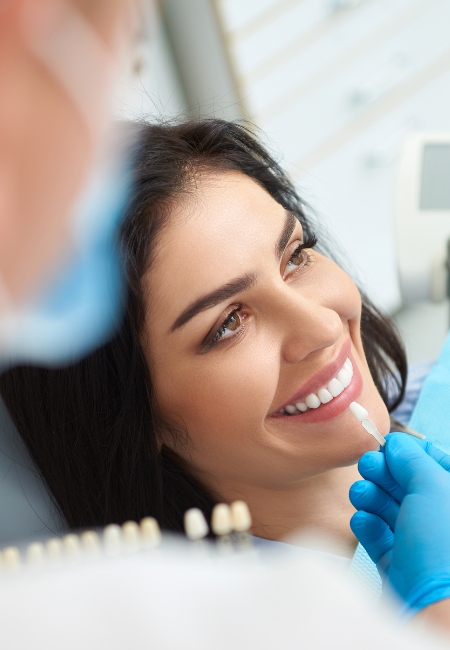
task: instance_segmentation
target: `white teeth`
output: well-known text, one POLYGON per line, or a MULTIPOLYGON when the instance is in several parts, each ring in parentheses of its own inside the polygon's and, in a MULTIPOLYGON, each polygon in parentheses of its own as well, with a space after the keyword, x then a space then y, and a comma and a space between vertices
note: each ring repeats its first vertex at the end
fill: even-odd
POLYGON ((333 397, 337 397, 344 390, 344 386, 342 384, 338 379, 334 378, 328 383, 327 388, 333 397))
POLYGON ((342 368, 338 373, 336 377, 329 382, 326 387, 321 388, 315 393, 309 394, 304 400, 304 402, 298 402, 294 405, 287 405, 278 412, 281 414, 297 415, 310 409, 316 409, 322 404, 326 404, 339 395, 350 385, 353 375, 353 366, 351 360, 347 358, 342 368))
POLYGON ((314 409, 319 407, 321 403, 320 399, 318 397, 315 393, 312 393, 306 397, 305 400, 306 405, 310 408, 314 409))
POLYGON ((343 369, 338 373, 337 378, 345 388, 351 383, 352 377, 348 371, 345 369, 343 369))
POLYGON ((319 399, 322 404, 325 404, 331 401, 333 398, 332 394, 325 388, 321 388, 318 392, 317 394, 319 399))

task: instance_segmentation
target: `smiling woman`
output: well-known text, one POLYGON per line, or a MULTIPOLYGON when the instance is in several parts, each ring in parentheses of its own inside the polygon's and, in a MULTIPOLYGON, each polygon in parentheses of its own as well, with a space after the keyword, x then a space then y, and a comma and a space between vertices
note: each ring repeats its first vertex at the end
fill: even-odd
POLYGON ((121 236, 129 291, 127 317, 113 340, 86 359, 64 369, 16 368, 1 377, 1 391, 21 434, 70 526, 91 526, 154 515, 165 529, 182 530, 183 512, 190 507, 200 507, 208 517, 215 502, 242 499, 248 502, 254 519, 253 534, 270 539, 280 539, 294 530, 313 527, 352 545, 354 541, 348 525, 353 510, 348 500, 348 487, 358 478, 356 461, 375 444, 349 412, 348 405, 357 398, 384 435, 389 431, 389 413, 403 396, 406 367, 404 351, 391 324, 360 293, 351 279, 332 259, 317 239, 295 190, 279 166, 244 127, 216 119, 179 125, 148 125, 143 127, 135 164, 135 190, 121 236))

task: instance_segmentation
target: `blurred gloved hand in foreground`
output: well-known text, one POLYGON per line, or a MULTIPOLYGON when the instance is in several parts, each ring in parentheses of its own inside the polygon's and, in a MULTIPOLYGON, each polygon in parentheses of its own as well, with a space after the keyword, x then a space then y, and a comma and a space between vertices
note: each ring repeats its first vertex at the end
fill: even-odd
POLYGON ((383 452, 368 452, 361 457, 358 468, 365 481, 358 481, 350 488, 350 500, 359 512, 355 513, 350 523, 352 530, 386 579, 405 604, 405 610, 416 612, 431 604, 450 596, 450 457, 429 442, 416 439, 402 433, 395 433, 387 436, 383 452))

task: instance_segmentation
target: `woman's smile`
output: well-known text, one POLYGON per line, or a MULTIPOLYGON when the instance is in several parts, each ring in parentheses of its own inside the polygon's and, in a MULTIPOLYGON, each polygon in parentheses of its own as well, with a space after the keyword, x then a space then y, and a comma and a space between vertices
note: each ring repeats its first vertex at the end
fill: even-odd
POLYGON ((280 419, 287 419, 302 423, 317 423, 335 418, 346 410, 351 402, 357 400, 362 390, 362 376, 351 350, 351 341, 349 337, 342 346, 340 351, 335 359, 326 364, 307 380, 295 394, 280 408, 275 410, 270 416, 280 419))

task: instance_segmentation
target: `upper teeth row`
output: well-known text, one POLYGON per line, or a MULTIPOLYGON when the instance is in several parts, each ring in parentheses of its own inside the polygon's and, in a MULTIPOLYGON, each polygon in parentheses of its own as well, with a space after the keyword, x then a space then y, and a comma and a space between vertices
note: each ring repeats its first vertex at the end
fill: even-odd
POLYGON ((279 412, 283 414, 296 415, 309 409, 316 409, 322 404, 326 404, 339 395, 351 382, 353 374, 353 367, 349 358, 347 358, 341 370, 338 372, 336 377, 330 380, 327 385, 319 389, 316 393, 312 393, 305 397, 304 401, 295 403, 295 405, 287 405, 279 412))

